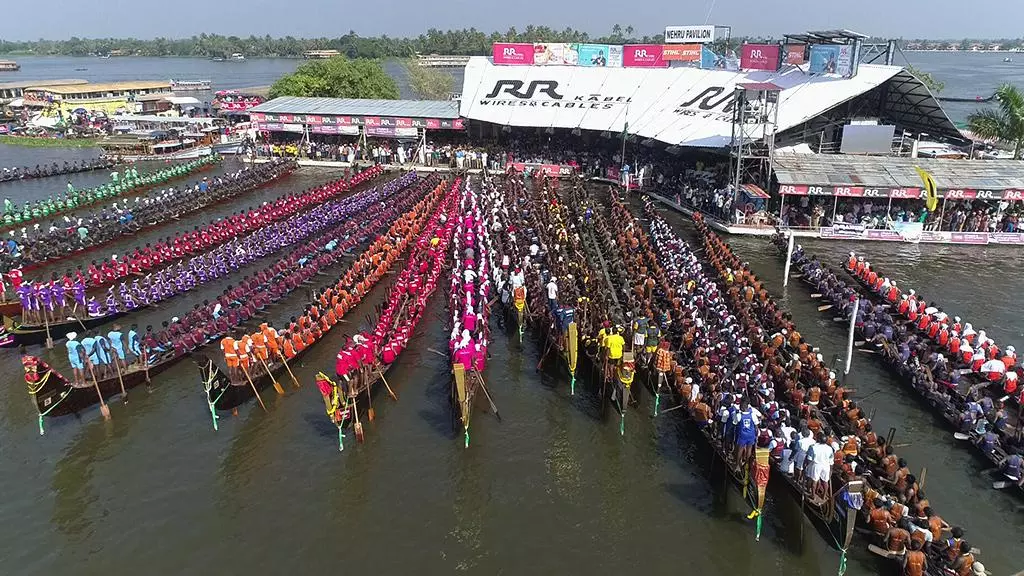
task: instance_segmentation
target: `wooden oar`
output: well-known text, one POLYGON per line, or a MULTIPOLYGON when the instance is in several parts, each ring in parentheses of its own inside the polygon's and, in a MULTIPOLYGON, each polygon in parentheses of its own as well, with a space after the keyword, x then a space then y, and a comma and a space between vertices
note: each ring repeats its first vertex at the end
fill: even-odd
POLYGON ((482 378, 478 372, 474 372, 476 375, 481 388, 483 391, 490 405, 490 408, 497 418, 500 423, 502 420, 497 408, 489 394, 482 378))
POLYGON ((119 359, 117 355, 116 351, 111 350, 111 355, 114 362, 118 377, 122 395, 123 404, 127 404, 127 392, 123 381, 122 372, 119 359))
POLYGON ((94 382, 94 386, 98 396, 100 404, 100 410, 105 420, 109 420, 111 417, 110 411, 102 396, 92 363, 87 358, 86 360, 87 364, 92 378, 94 382))
POLYGON ((267 412, 265 405, 258 391, 245 366, 240 364, 240 366, 247 380, 250 384, 259 403, 265 412, 267 412))
POLYGON ((887 550, 873 544, 868 544, 868 550, 875 554, 885 558, 895 558, 903 556, 905 554, 905 550, 901 552, 887 550))
POLYGON ((447 357, 447 355, 437 350, 432 348, 428 348, 427 351, 431 352, 438 355, 442 357, 447 357))
POLYGON ((375 421, 375 411, 372 405, 371 386, 368 384, 366 388, 367 392, 368 402, 368 418, 370 422, 375 421))
POLYGON ((823 294, 819 293, 812 293, 810 296, 810 298, 815 299, 819 299, 823 297, 823 294))
POLYGON ((397 402, 398 400, 397 395, 393 391, 386 380, 382 371, 379 368, 377 371, 390 396, 397 402))
POLYGON ((992 484, 992 488, 998 490, 1004 489, 1011 486, 1015 484, 1015 483, 1008 481, 997 481, 992 484))
POLYGON ((46 349, 53 349, 53 340, 49 328, 48 316, 44 314, 44 324, 46 332, 46 349))
POLYGON ((278 349, 278 355, 293 381, 293 386, 299 389, 300 385, 294 374, 292 372, 283 354, 278 349))
POLYGON ((360 444, 364 442, 364 432, 362 424, 359 419, 358 413, 357 396, 352 398, 352 409, 355 416, 355 422, 354 429, 357 440, 360 444))
POLYGON ((284 395, 284 390, 280 383, 276 379, 269 368, 266 362, 261 357, 257 356, 268 375, 272 380, 275 391, 280 395, 284 395))
POLYGON ((824 312, 834 307, 831 303, 826 305, 818 306, 817 310, 820 312, 824 312))
POLYGON ((954 432, 953 437, 957 440, 963 441, 967 441, 971 440, 971 438, 968 434, 959 432, 954 432))

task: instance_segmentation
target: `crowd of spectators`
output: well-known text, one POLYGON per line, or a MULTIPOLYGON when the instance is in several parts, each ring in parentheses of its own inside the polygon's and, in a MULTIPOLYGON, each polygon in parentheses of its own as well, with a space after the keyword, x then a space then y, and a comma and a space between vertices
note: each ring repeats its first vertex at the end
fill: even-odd
POLYGON ((929 212, 922 200, 904 199, 894 200, 890 206, 889 201, 838 200, 838 204, 833 197, 814 198, 804 196, 788 198, 781 211, 780 223, 784 226, 809 228, 813 229, 840 224, 858 225, 875 229, 887 229, 903 223, 922 222, 924 230, 963 232, 1018 232, 1021 208, 1009 202, 972 200, 947 202, 944 208, 929 212))
POLYGON ((445 166, 458 169, 481 169, 485 167, 494 168, 489 163, 487 150, 480 147, 429 141, 423 146, 418 140, 402 140, 382 138, 367 138, 364 142, 354 137, 333 137, 325 140, 311 141, 295 140, 263 141, 252 143, 247 148, 260 157, 283 157, 342 162, 371 162, 375 164, 437 166, 445 166))
POLYGON ((512 163, 572 165, 583 177, 621 178, 620 169, 625 167, 632 186, 651 191, 724 223, 763 226, 779 225, 814 229, 839 224, 859 225, 869 228, 885 229, 901 223, 922 222, 925 230, 1011 232, 1019 231, 1021 210, 1014 204, 995 201, 948 201, 944 210, 926 211, 923 201, 910 199, 882 200, 840 199, 837 204, 833 197, 789 196, 780 208, 778 199, 766 200, 752 197, 742 190, 736 191, 730 181, 729 162, 716 155, 674 155, 656 147, 641 146, 634 141, 627 142, 625 162, 622 156, 622 141, 615 137, 602 137, 593 133, 575 134, 561 131, 553 133, 538 129, 508 129, 490 137, 466 139, 466 134, 438 134, 422 148, 419 141, 369 138, 365 142, 353 137, 316 135, 316 142, 301 141, 299 135, 291 135, 292 141, 255 142, 256 153, 265 156, 283 156, 341 161, 357 161, 402 165, 448 166, 453 168, 503 171, 512 163))

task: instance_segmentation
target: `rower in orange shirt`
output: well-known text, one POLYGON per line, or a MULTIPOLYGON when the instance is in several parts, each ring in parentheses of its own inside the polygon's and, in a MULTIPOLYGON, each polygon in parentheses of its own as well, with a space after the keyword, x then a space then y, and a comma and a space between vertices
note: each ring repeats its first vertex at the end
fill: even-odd
POLYGON ((238 380, 239 360, 236 341, 231 336, 226 336, 221 341, 220 345, 224 355, 229 377, 232 380, 238 380))
POLYGON ((238 357, 240 366, 244 373, 248 373, 252 359, 253 352, 252 339, 248 334, 244 334, 237 342, 238 357))
POLYGON ((294 358, 296 354, 296 351, 292 340, 289 334, 285 333, 282 338, 282 348, 285 358, 290 359, 294 358))
POLYGON ((304 340, 301 335, 299 330, 291 331, 291 342, 295 352, 297 354, 304 350, 306 348, 306 344, 304 340))
POLYGON ((271 358, 276 358, 280 350, 279 336, 276 330, 268 323, 262 323, 259 328, 263 334, 265 342, 267 346, 269 354, 271 358))
POLYGON ((264 333, 261 331, 257 331, 251 335, 251 339, 255 358, 264 362, 268 362, 269 356, 268 347, 264 333))

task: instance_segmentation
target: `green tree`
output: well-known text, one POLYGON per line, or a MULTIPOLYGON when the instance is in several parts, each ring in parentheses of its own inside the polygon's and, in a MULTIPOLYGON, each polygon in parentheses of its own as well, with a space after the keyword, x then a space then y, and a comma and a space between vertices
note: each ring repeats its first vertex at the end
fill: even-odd
POLYGON ((281 96, 298 96, 377 99, 399 99, 399 91, 393 79, 387 75, 379 62, 375 60, 351 60, 341 56, 335 58, 307 62, 297 68, 295 72, 282 77, 272 85, 269 94, 272 99, 281 96))
POLYGON ((937 95, 939 93, 943 90, 945 86, 944 82, 940 81, 930 73, 926 72, 908 64, 905 68, 907 72, 908 72, 922 82, 932 93, 937 95))
POLYGON ((453 93, 454 81, 454 76, 445 70, 424 67, 412 60, 404 60, 403 65, 407 73, 410 88, 419 98, 427 100, 446 100, 453 93))
POLYGON ((995 97, 998 106, 993 109, 984 109, 978 110, 968 116, 967 121, 969 130, 979 137, 987 139, 993 139, 1011 145, 1013 149, 1014 159, 1020 160, 1024 144, 1024 94, 1017 87, 1010 84, 1003 84, 996 90, 995 97))

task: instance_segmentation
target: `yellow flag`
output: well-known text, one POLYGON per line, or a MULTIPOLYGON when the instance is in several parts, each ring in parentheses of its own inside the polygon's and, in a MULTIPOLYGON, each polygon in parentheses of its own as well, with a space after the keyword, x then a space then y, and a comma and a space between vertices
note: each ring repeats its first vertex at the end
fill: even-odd
POLYGON ((919 175, 923 183, 925 192, 926 206, 928 210, 933 212, 938 206, 937 185, 931 174, 916 165, 915 169, 919 175))

